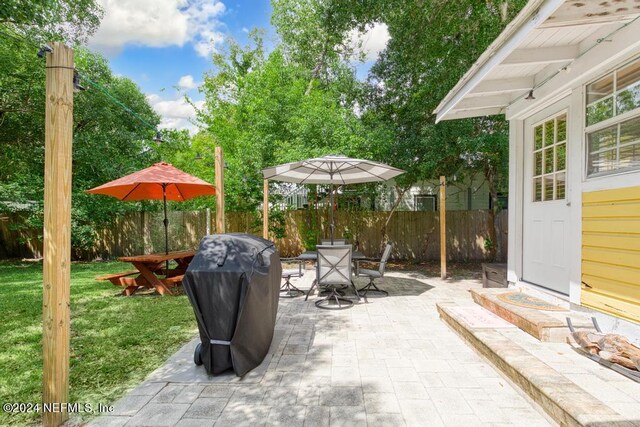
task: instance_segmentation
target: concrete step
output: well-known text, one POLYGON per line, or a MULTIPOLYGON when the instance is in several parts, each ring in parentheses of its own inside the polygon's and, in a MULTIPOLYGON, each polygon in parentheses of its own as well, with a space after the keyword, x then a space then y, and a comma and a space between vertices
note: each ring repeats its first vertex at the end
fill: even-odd
POLYGON ((547 342, 565 342, 569 332, 565 318, 570 317, 575 328, 580 329, 593 329, 592 323, 588 316, 581 313, 572 312, 568 309, 561 311, 544 311, 515 305, 504 301, 498 298, 500 294, 517 291, 513 289, 474 289, 470 290, 473 300, 481 306, 520 328, 539 340, 547 342))
POLYGON ((520 330, 502 325, 498 322, 489 320, 485 326, 481 324, 493 315, 486 313, 482 316, 477 316, 477 306, 462 307, 452 303, 436 304, 441 318, 446 323, 536 403, 555 421, 564 426, 640 426, 640 416, 634 403, 617 404, 617 400, 636 402, 634 397, 640 389, 640 385, 622 377, 618 378, 615 372, 603 371, 601 366, 572 351, 568 344, 544 343, 533 340, 520 330), (587 379, 579 385, 570 379, 572 378, 587 379), (544 360, 535 354, 544 354, 548 357, 544 360), (461 315, 467 308, 472 315, 461 315), (530 342, 531 350, 521 344, 530 342), (532 351, 536 345, 538 353, 532 351), (620 385, 615 389, 611 384, 620 385), (622 409, 616 411, 612 406, 622 409), (559 366, 557 370, 551 366, 559 366), (605 403, 600 399, 609 400, 605 403))

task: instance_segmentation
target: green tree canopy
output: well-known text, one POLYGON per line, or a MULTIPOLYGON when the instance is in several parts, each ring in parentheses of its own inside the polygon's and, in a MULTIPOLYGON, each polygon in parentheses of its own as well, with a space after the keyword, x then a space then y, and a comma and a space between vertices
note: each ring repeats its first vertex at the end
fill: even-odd
MULTIPOLYGON (((309 70, 289 59, 283 47, 276 47, 270 54, 265 53, 260 34, 255 32, 250 46, 241 47, 233 41, 229 41, 228 52, 214 56, 215 71, 206 76, 203 90, 206 97, 206 110, 200 118, 215 145, 223 147, 228 168, 226 175, 225 189, 229 210, 254 210, 262 200, 262 169, 273 165, 331 153, 351 155, 360 154, 366 149, 366 138, 361 122, 354 112, 354 105, 332 84, 312 83, 309 90, 310 76, 309 70)), ((346 77, 336 76, 335 85, 345 84, 341 78, 350 78, 351 73, 345 73, 346 77)), ((210 147, 204 154, 210 157, 214 154, 210 147)))

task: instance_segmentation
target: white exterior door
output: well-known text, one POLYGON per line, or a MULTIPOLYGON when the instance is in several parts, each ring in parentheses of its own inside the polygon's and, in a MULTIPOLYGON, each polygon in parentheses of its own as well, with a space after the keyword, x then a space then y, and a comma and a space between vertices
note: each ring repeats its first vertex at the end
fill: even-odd
POLYGON ((569 263, 567 238, 569 234, 568 222, 570 209, 567 203, 567 166, 568 99, 556 103, 551 107, 525 121, 523 215, 523 264, 522 280, 565 294, 569 294, 569 263))

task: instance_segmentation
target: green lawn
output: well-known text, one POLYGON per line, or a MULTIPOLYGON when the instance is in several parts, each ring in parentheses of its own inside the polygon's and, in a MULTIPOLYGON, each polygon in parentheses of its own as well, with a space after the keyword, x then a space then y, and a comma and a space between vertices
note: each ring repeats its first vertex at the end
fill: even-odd
MULTIPOLYGON (((130 265, 114 262, 72 263, 71 298, 71 339, 70 402, 109 404, 139 383, 183 344, 195 335, 197 328, 193 312, 186 296, 135 295, 131 297, 119 297, 119 289, 107 282, 98 282, 93 279, 99 275, 130 270, 130 265)), ((0 262, 0 394, 2 402, 40 402, 42 373, 42 264, 35 262, 0 262)), ((38 414, 10 414, 0 411, 0 425, 21 425, 38 423, 38 414)))

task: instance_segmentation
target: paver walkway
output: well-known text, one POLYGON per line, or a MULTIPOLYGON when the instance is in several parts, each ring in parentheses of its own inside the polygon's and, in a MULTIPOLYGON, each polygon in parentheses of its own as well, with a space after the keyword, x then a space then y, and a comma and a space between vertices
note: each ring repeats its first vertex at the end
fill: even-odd
MULTIPOLYGON (((165 426, 236 426, 240 425, 333 426, 403 426, 447 426, 510 425, 535 426, 550 425, 548 420, 438 318, 435 302, 470 300, 467 289, 481 286, 475 281, 443 281, 413 273, 389 273, 379 285, 391 294, 381 298, 370 294, 367 302, 339 312, 315 308, 312 297, 306 303, 303 297, 280 300, 276 332, 269 354, 261 366, 240 379, 231 373, 209 378, 202 367, 195 367, 192 360, 196 340, 185 346, 142 384, 115 404, 115 413, 95 419, 90 425, 165 426)), ((294 283, 308 289, 314 273, 309 271, 305 277, 294 283)))

